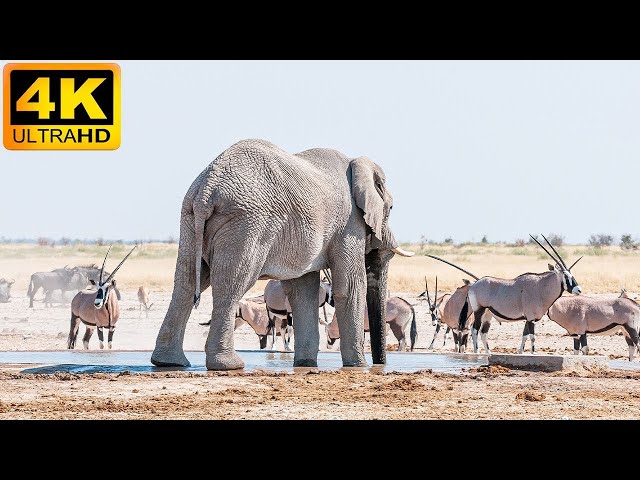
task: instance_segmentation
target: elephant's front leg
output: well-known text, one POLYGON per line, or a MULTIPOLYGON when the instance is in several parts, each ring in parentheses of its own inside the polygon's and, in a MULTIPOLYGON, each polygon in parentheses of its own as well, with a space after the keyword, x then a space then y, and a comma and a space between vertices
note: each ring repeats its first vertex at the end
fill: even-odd
MULTIPOLYGON (((179 253, 176 269, 174 288, 170 305, 156 340, 156 345, 150 361, 157 366, 191 366, 184 353, 183 344, 187 322, 193 308, 193 286, 195 282, 193 272, 189 267, 194 262, 187 257, 181 258, 181 254, 179 253)), ((201 291, 206 290, 210 284, 210 275, 208 265, 203 261, 201 266, 202 270, 201 277, 201 291)))
POLYGON ((332 266, 333 288, 333 293, 336 313, 340 335, 340 350, 344 367, 363 367, 367 366, 364 350, 364 324, 366 297, 365 275, 364 262, 350 266, 349 271, 343 272, 339 266, 332 266))
POLYGON ((294 366, 303 367, 317 367, 317 359, 320 341, 318 319, 318 291, 320 287, 320 281, 319 272, 309 272, 301 277, 281 282, 292 309, 292 316, 294 320, 294 366))

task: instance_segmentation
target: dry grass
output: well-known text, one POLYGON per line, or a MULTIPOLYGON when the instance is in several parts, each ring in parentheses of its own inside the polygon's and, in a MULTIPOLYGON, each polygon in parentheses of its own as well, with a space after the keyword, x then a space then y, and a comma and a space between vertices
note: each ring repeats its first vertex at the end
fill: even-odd
MULTIPOLYGON (((428 277, 432 289, 434 279, 438 276, 439 290, 451 290, 460 285, 465 275, 452 267, 423 255, 427 253, 434 254, 454 263, 479 276, 488 275, 510 278, 525 272, 540 272, 545 270, 550 260, 538 246, 513 247, 499 244, 471 244, 462 246, 442 245, 427 245, 422 249, 417 245, 403 245, 403 247, 417 252, 416 256, 409 258, 395 256, 391 263, 389 278, 389 289, 394 292, 421 292, 424 288, 424 276, 428 277)), ((561 253, 568 263, 572 263, 581 255, 586 255, 572 271, 585 293, 617 293, 622 286, 631 292, 640 292, 640 251, 624 251, 617 246, 595 249, 587 246, 571 245, 562 247, 561 253)), ((37 271, 48 271, 66 265, 101 263, 107 248, 93 245, 41 246, 30 244, 2 244, 0 248, 0 277, 8 277, 16 280, 15 290, 27 290, 30 274, 37 271)), ((140 244, 118 274, 118 280, 123 288, 134 288, 143 283, 157 290, 171 290, 177 255, 177 244, 140 244)), ((115 244, 112 250, 106 268, 113 269, 132 247, 115 244)), ((266 280, 258 282, 251 290, 254 294, 263 291, 266 280)))

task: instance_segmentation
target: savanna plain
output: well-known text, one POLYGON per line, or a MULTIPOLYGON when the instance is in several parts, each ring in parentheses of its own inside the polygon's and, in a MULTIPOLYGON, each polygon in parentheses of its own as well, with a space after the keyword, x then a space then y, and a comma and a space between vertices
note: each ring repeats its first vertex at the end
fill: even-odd
MULTIPOLYGON (((459 373, 443 373, 424 369, 414 373, 384 372, 374 369, 321 371, 305 369, 291 373, 261 371, 201 372, 171 370, 146 373, 25 373, 26 364, 1 364, 0 369, 0 419, 640 419, 640 370, 582 367, 550 373, 486 366, 464 369, 459 373)), ((45 307, 40 293, 31 309, 26 294, 31 273, 67 266, 100 264, 108 247, 93 244, 43 245, 14 243, 0 245, 0 278, 14 279, 9 303, 0 303, 0 351, 66 350, 70 316, 70 304, 54 303, 54 307, 45 307)), ((476 244, 461 245, 425 244, 402 245, 418 254, 411 258, 395 257, 391 262, 388 287, 391 295, 403 297, 415 307, 418 334, 415 351, 426 352, 435 332, 426 303, 417 297, 425 288, 425 276, 432 292, 438 276, 438 293, 451 292, 467 277, 461 272, 424 254, 438 255, 479 276, 514 277, 524 272, 544 272, 550 259, 536 245, 476 244)), ((113 349, 145 351, 150 355, 171 298, 178 245, 170 243, 146 243, 139 246, 115 276, 122 294, 121 315, 113 339, 113 349), (152 306, 147 314, 140 309, 136 293, 140 284, 149 287, 152 306)), ((624 286, 633 299, 640 291, 640 251, 622 249, 618 246, 563 245, 559 253, 571 264, 581 255, 585 256, 572 270, 585 295, 616 297, 624 286)), ((573 341, 562 328, 545 317, 536 325, 536 350, 539 355, 555 354, 568 355, 573 351, 573 341)), ((188 321, 184 342, 185 350, 203 351, 209 327, 199 325, 209 320, 212 302, 208 290, 188 321)), ((523 323, 493 321, 487 338, 494 353, 515 353, 521 341, 523 323)), ((590 355, 602 355, 615 360, 626 360, 628 350, 623 335, 589 336, 590 355)), ((235 332, 235 349, 259 349, 258 338, 249 325, 241 325, 235 332)), ((132 246, 114 244, 106 269, 113 268, 132 246)), ((433 352, 453 352, 453 340, 442 346, 442 330, 433 352)), ((260 295, 267 281, 258 281, 246 296, 260 295)), ((320 326, 320 351, 328 350, 324 326, 320 326)), ((390 331, 387 337, 387 350, 397 350, 396 338, 390 331)), ((95 334, 89 348, 99 349, 95 334)), ((466 351, 473 351, 470 340, 466 351)))

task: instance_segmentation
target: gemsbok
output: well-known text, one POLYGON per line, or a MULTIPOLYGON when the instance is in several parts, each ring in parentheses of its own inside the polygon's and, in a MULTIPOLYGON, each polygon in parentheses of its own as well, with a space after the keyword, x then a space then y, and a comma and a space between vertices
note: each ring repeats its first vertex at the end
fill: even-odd
MULTIPOLYGON (((293 324, 292 309, 281 282, 278 280, 269 280, 265 286, 264 295, 264 299, 266 303, 266 307, 270 321, 274 327, 271 331, 273 339, 273 345, 275 345, 276 334, 280 333, 284 343, 284 347, 286 351, 291 351, 290 345, 291 339, 294 329, 293 324)), ((332 290, 330 284, 321 281, 318 293, 318 308, 322 308, 326 304, 333 306, 332 290)))
MULTIPOLYGON (((437 276, 436 281, 434 300, 432 301, 429 294, 427 279, 425 278, 426 290, 418 298, 427 300, 432 321, 432 325, 437 327, 436 328, 432 341, 427 350, 432 350, 442 324, 446 325, 446 329, 442 346, 445 347, 447 334, 452 331, 455 346, 454 352, 464 353, 465 352, 468 339, 468 335, 473 318, 471 312, 469 311, 464 328, 461 329, 459 320, 460 314, 466 302, 468 290, 472 283, 467 279, 463 279, 464 285, 459 287, 452 293, 446 293, 438 298, 437 283, 437 276)), ((477 336, 474 345, 474 351, 477 351, 477 336)), ((477 280, 478 276, 465 272, 477 280)), ((491 312, 487 311, 484 316, 491 316, 491 312)))
POLYGON ((81 321, 86 327, 83 339, 84 349, 89 349, 89 341, 93 333, 94 328, 97 328, 100 348, 104 348, 103 328, 108 328, 108 348, 112 349, 112 341, 115 328, 120 315, 119 303, 116 294, 111 294, 116 287, 115 275, 125 261, 131 254, 136 247, 135 245, 107 278, 103 280, 104 267, 111 248, 111 245, 104 259, 97 284, 94 280, 89 280, 97 289, 86 289, 79 292, 75 295, 71 303, 71 314, 70 331, 68 339, 68 349, 74 349, 81 321))
POLYGON ((612 335, 621 330, 629 349, 629 361, 633 360, 636 350, 640 351, 640 345, 638 331, 640 327, 640 305, 626 295, 626 290, 622 289, 620 296, 616 298, 598 298, 582 296, 562 296, 550 307, 547 313, 548 318, 564 328, 574 340, 574 354, 588 354, 587 335, 612 335))
MULTIPOLYGON (((235 313, 235 318, 234 331, 245 323, 249 324, 258 336, 260 349, 272 349, 273 338, 271 334, 274 327, 269 318, 266 307, 263 294, 261 296, 245 298, 239 300, 237 309, 235 313), (268 343, 271 339, 271 345, 268 343)), ((199 323, 199 325, 208 326, 211 324, 211 320, 199 323)))
MULTIPOLYGON (((416 317, 414 307, 406 300, 398 296, 387 299, 385 323, 391 330, 398 341, 398 352, 405 352, 407 341, 406 337, 406 329, 410 324, 410 350, 413 351, 416 343, 417 335, 416 317)), ((329 350, 336 340, 340 338, 339 323, 337 316, 334 314, 333 319, 325 328, 327 339, 327 347, 329 350)), ((367 309, 365 305, 365 313, 364 326, 365 332, 369 332, 369 322, 367 309)))
MULTIPOLYGON (((490 326, 491 317, 484 315, 488 309, 498 321, 525 321, 521 345, 517 353, 523 353, 527 338, 531 341, 531 351, 535 354, 535 323, 543 317, 554 302, 566 291, 576 295, 581 294, 581 288, 570 270, 581 260, 581 256, 569 268, 551 243, 542 235, 545 240, 557 257, 553 256, 536 238, 530 235, 533 240, 546 252, 556 265, 549 264, 549 271, 541 273, 524 273, 513 279, 506 279, 488 276, 477 279, 469 288, 466 301, 459 315, 459 330, 464 331, 470 309, 473 314, 472 336, 474 340, 474 353, 477 353, 477 336, 479 331, 486 354, 491 353, 486 336, 490 326)), ((468 274, 469 272, 451 263, 429 255, 451 265, 468 274)))

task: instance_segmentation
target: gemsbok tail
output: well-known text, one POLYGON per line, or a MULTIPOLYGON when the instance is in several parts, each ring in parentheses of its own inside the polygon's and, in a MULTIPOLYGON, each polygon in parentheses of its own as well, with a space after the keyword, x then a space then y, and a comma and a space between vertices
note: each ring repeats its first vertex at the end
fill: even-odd
POLYGON ((412 314, 412 319, 410 329, 410 350, 413 351, 414 349, 415 344, 417 336, 416 316, 414 307, 411 304, 410 306, 412 314))
POLYGON ((459 330, 461 333, 464 329, 468 315, 469 309, 469 300, 468 295, 465 300, 465 302, 461 310, 459 318, 459 330))

